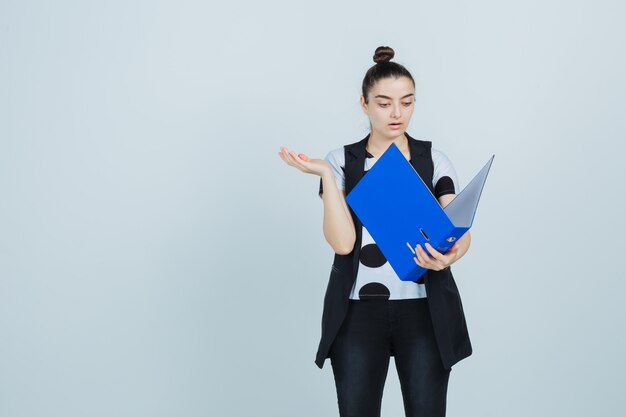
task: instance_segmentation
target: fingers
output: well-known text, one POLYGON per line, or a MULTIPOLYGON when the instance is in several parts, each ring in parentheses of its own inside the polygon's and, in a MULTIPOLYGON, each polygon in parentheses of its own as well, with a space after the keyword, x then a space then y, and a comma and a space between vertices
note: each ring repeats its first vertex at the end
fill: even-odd
POLYGON ((447 260, 446 256, 442 254, 437 251, 428 243, 426 243, 427 247, 430 252, 434 254, 436 253, 439 257, 430 256, 420 245, 416 245, 416 257, 414 257, 414 261, 420 266, 427 269, 439 270, 443 269, 448 266, 447 260))
POLYGON ((284 161, 290 165, 291 165, 290 161, 289 161, 286 153, 282 148, 281 150, 278 154, 281 158, 284 161))
POLYGON ((299 162, 297 157, 293 151, 289 151, 286 147, 281 147, 281 150, 280 155, 289 165, 296 166, 301 166, 299 162))
POLYGON ((297 155, 294 151, 290 151, 285 147, 281 147, 281 151, 279 153, 282 159, 290 165, 295 167, 299 169, 304 172, 310 173, 314 172, 309 168, 309 158, 305 155, 301 153, 297 155))
POLYGON ((421 253, 418 251, 416 251, 416 256, 413 258, 416 264, 421 267, 427 269, 432 269, 432 266, 428 263, 426 262, 424 257, 423 252, 421 253))
POLYGON ((426 242, 425 245, 429 252, 432 256, 433 257, 439 260, 443 260, 444 259, 443 257, 444 255, 442 254, 433 247, 429 244, 431 243, 426 242))
POLYGON ((415 250, 416 248, 416 255, 414 258, 415 262, 421 267, 430 269, 430 258, 422 248, 419 244, 417 244, 415 250))
POLYGON ((281 150, 279 154, 284 161, 289 165, 293 166, 306 173, 318 175, 322 177, 327 174, 332 176, 332 169, 329 163, 324 159, 311 158, 302 153, 297 154, 293 151, 290 151, 286 148, 281 146, 281 150))
POLYGON ((292 163, 294 165, 303 171, 307 171, 307 167, 303 164, 301 159, 297 156, 295 152, 291 151, 288 151, 288 157, 289 159, 292 163))
POLYGON ((281 151, 279 153, 282 158, 288 162, 292 162, 293 163, 297 158, 294 152, 289 150, 285 147, 281 147, 281 151))

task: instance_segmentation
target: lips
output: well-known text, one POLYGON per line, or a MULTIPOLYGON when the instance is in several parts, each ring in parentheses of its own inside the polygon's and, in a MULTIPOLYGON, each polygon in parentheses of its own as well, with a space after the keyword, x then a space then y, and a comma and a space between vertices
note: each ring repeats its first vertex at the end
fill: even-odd
POLYGON ((403 123, 391 123, 388 125, 393 126, 398 126, 402 124, 403 123))

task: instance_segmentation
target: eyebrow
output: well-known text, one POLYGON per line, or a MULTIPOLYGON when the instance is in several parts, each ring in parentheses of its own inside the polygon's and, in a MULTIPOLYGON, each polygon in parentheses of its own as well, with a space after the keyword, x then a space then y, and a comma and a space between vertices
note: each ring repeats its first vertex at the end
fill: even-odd
MULTIPOLYGON (((393 98, 383 95, 377 95, 373 98, 380 98, 387 99, 391 100, 393 98)), ((412 96, 414 96, 414 93, 410 93, 400 98, 403 99, 412 96)))

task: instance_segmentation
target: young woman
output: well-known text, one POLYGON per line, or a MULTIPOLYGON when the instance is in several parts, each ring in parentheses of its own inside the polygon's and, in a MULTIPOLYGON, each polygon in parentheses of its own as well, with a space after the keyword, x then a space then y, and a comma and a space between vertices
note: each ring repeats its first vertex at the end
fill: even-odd
POLYGON ((426 242, 426 249, 417 244, 415 263, 428 270, 418 281, 403 281, 399 279, 372 238, 346 203, 345 197, 367 170, 371 168, 390 145, 395 143, 444 207, 453 199, 459 187, 455 169, 445 154, 431 147, 431 142, 413 139, 406 131, 414 109, 415 83, 409 71, 401 65, 390 61, 395 53, 390 47, 378 47, 374 55, 375 65, 368 70, 362 84, 361 108, 370 120, 370 133, 362 140, 330 151, 323 161, 282 148, 278 155, 288 164, 304 172, 320 176, 320 195, 324 205, 323 232, 335 255, 324 303, 322 322, 322 335, 315 362, 321 369, 326 357, 330 358, 337 391, 340 417, 379 417, 390 356, 393 356, 401 386, 406 417, 445 416, 448 380, 452 365, 470 355, 472 351, 460 297, 449 267, 466 253, 470 244, 470 232, 466 233, 446 254, 440 253, 426 242))

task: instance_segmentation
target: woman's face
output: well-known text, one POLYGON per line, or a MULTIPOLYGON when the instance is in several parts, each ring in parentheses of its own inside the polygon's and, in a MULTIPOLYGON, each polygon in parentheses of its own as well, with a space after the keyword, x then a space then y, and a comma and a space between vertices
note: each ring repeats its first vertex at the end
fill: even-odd
POLYGON ((401 77, 397 79, 393 78, 387 78, 379 80, 369 92, 369 103, 366 104, 363 96, 360 97, 361 105, 364 112, 370 119, 372 131, 379 135, 392 139, 402 134, 406 130, 414 109, 415 92, 412 81, 407 77, 401 77))

